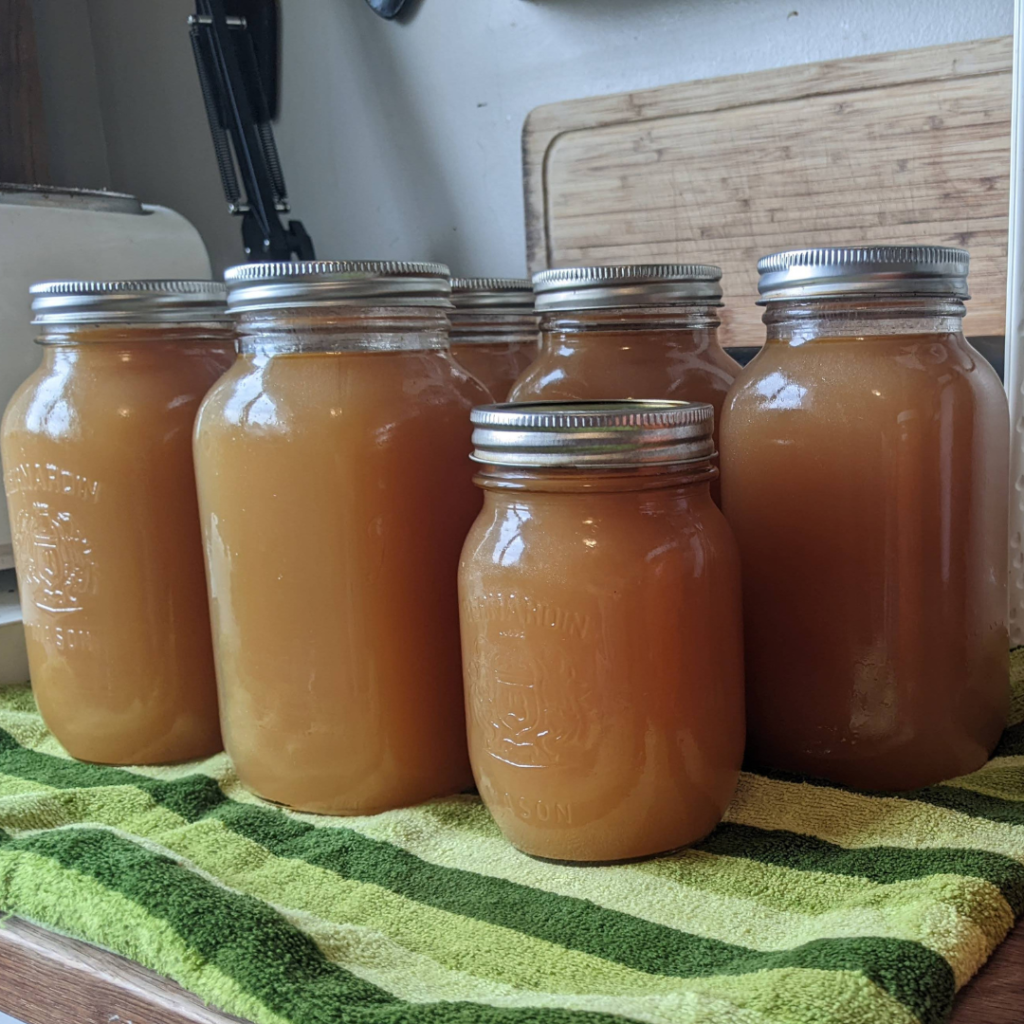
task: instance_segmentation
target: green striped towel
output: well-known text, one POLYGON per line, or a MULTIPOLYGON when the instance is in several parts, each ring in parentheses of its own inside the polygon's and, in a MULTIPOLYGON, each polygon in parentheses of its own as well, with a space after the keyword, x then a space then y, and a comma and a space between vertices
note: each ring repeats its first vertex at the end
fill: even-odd
POLYGON ((0 688, 0 909, 108 948, 167 975, 217 1007, 264 1024, 479 1024, 591 1024, 623 1020, 712 1024, 941 1022, 957 990, 983 965, 1024 904, 1024 651, 1013 656, 1014 720, 989 766, 971 776, 899 797, 869 796, 833 787, 745 773, 725 822, 698 848, 645 863, 608 867, 563 866, 531 860, 508 846, 476 797, 461 796, 367 818, 329 819, 283 812, 242 791, 225 756, 174 768, 110 768, 72 762, 42 725, 28 687, 0 688))

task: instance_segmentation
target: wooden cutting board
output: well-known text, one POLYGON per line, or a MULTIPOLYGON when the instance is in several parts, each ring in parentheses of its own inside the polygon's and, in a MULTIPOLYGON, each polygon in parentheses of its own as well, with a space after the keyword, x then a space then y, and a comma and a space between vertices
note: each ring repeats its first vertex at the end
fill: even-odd
POLYGON ((543 106, 530 113, 523 132, 528 259, 531 271, 551 266, 676 261, 716 263, 724 268, 727 342, 759 345, 764 335, 756 306, 757 257, 783 248, 838 244, 922 243, 966 246, 972 255, 968 334, 1001 336, 1004 331, 1011 94, 1012 39, 1008 37, 811 64, 543 106))

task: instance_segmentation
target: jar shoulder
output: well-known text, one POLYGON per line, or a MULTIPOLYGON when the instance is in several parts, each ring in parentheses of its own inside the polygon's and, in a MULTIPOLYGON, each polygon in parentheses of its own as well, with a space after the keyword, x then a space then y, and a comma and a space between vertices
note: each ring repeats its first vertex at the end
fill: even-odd
POLYGON ((997 420, 1008 416, 1006 396, 994 368, 961 336, 913 336, 888 339, 823 339, 801 346, 769 342, 738 376, 728 394, 723 411, 723 427, 726 431, 740 419, 796 412, 834 419, 842 409, 898 415, 914 410, 934 411, 939 403, 959 408, 970 407, 997 420))
POLYGON ((740 370, 739 365, 722 351, 721 358, 713 358, 705 352, 670 361, 646 360, 612 361, 582 360, 554 355, 538 357, 518 378, 509 394, 509 401, 550 400, 653 399, 704 401, 720 406, 740 370))
POLYGON ((0 427, 0 437, 6 436, 12 432, 25 429, 28 409, 42 382, 49 374, 44 367, 40 366, 21 383, 11 397, 4 411, 0 427))
POLYGON ((581 501, 579 495, 553 497, 545 494, 543 502, 487 500, 467 536, 462 555, 463 572, 487 575, 515 571, 535 576, 550 574, 563 581, 576 572, 599 572, 602 579, 610 583, 619 577, 634 579, 662 573, 674 565, 687 574, 717 556, 732 564, 738 560, 735 543, 725 518, 707 495, 682 508, 653 510, 607 501, 608 495, 591 494, 581 501))
POLYGON ((443 349, 395 353, 333 352, 240 357, 207 394, 197 418, 197 432, 219 426, 260 429, 270 426, 297 428, 304 424, 327 423, 389 424, 432 414, 466 417, 474 406, 492 401, 488 391, 443 349))

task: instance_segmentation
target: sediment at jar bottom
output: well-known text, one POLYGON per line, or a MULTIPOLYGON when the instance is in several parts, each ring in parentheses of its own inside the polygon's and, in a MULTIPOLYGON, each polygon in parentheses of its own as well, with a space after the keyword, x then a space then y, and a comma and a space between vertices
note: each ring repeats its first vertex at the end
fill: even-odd
POLYGON ((461 542, 480 505, 469 461, 469 409, 487 400, 482 390, 442 351, 368 352, 347 351, 243 357, 206 400, 197 424, 196 451, 225 742, 243 783, 261 796, 297 810, 336 814, 370 813, 464 790, 471 785, 462 705, 456 573, 461 542))
POLYGON ((42 366, 18 389, 4 417, 1 444, 33 690, 46 725, 74 758, 104 764, 160 764, 206 756, 222 750, 191 447, 192 424, 202 396, 234 359, 230 342, 191 345, 181 339, 164 343, 147 336, 139 341, 97 339, 87 346, 46 347, 42 366))

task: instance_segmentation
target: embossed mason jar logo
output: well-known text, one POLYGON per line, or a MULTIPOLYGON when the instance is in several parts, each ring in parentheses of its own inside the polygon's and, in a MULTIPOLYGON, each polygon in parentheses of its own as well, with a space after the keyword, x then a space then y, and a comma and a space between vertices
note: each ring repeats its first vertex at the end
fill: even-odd
POLYGON ((76 523, 76 516, 70 509, 80 504, 95 504, 99 499, 100 487, 97 481, 50 463, 24 462, 10 467, 4 477, 12 513, 12 530, 20 578, 25 594, 39 610, 56 613, 74 612, 81 609, 83 597, 95 588, 95 568, 91 543, 76 523))
POLYGON ((15 530, 22 566, 22 575, 34 603, 41 609, 52 612, 71 612, 81 608, 81 599, 92 589, 94 568, 91 543, 76 529, 71 512, 54 510, 47 502, 36 501, 16 515, 15 530))
POLYGON ((584 635, 590 626, 587 618, 520 597, 490 595, 466 611, 481 624, 467 669, 473 718, 489 755, 510 765, 527 768, 552 767, 574 759, 599 741, 599 696, 594 690, 594 671, 583 672, 577 661, 562 647, 560 640, 584 635))

